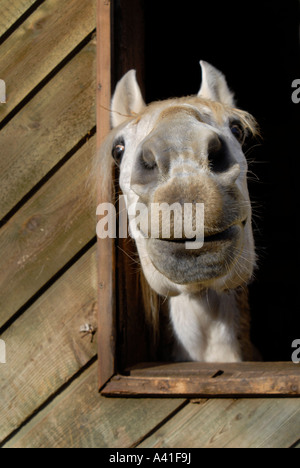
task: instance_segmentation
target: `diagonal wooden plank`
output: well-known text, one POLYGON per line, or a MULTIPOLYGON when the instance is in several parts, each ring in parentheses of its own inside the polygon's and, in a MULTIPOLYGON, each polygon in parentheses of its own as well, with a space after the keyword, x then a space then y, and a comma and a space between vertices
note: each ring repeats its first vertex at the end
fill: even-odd
POLYGON ((0 62, 1 78, 7 82, 7 105, 0 108, 0 122, 6 116, 80 43, 87 35, 93 31, 96 25, 96 4, 95 0, 84 2, 80 0, 46 0, 0 47, 0 62))
POLYGON ((93 199, 89 181, 96 144, 95 135, 24 205, 2 229, 0 233, 0 254, 1 258, 0 271, 0 327, 72 258, 79 251, 95 236, 96 216, 96 203, 93 199))
POLYGON ((31 7, 35 4, 37 0, 0 0, 0 37, 31 7))
POLYGON ((97 366, 95 363, 90 369, 86 371, 46 408, 42 411, 11 440, 6 444, 5 448, 121 448, 128 448, 135 444, 163 420, 182 405, 184 400, 174 399, 164 400, 138 399, 134 400, 118 399, 107 399, 100 397, 97 391, 97 366))
POLYGON ((0 161, 0 181, 1 189, 0 212, 0 219, 8 213, 14 206, 24 196, 66 155, 95 125, 95 120, 96 44, 92 40, 66 67, 48 83, 46 87, 27 104, 22 110, 0 133, 0 142, 2 150, 0 161))
POLYGON ((1 366, 0 393, 0 440, 4 439, 35 411, 42 404, 88 362, 96 353, 96 342, 91 343, 90 336, 82 338, 80 327, 86 323, 96 324, 96 294, 97 284, 96 261, 96 248, 89 251, 77 262, 32 306, 17 320, 10 327, 1 337, 6 343, 6 353, 7 363, 1 366))
POLYGON ((242 399, 238 400, 226 399, 214 399, 203 401, 201 405, 194 404, 188 405, 155 433, 138 446, 144 448, 148 447, 199 448, 288 448, 299 438, 300 422, 300 407, 298 399, 242 399))

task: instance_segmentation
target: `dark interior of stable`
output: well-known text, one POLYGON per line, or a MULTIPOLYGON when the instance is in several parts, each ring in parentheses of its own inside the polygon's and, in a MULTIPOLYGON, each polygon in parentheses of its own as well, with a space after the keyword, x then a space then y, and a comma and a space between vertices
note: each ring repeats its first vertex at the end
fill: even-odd
POLYGON ((239 107, 252 113, 259 122, 263 140, 250 142, 246 149, 249 162, 249 187, 254 213, 253 219, 258 258, 258 266, 253 283, 249 286, 252 316, 252 338, 266 361, 291 361, 292 342, 300 336, 299 278, 298 191, 300 107, 292 102, 292 82, 300 77, 299 56, 299 1, 293 0, 288 2, 263 0, 250 2, 198 1, 119 0, 114 3, 114 56, 113 85, 129 68, 135 68, 147 102, 159 99, 198 93, 201 77, 199 60, 204 59, 224 72, 230 86, 234 90, 239 107))

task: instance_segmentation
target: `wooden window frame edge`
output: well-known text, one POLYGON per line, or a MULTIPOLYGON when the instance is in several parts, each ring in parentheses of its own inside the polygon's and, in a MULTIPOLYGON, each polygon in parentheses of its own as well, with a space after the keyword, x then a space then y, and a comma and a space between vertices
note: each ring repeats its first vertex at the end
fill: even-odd
POLYGON ((220 397, 224 398, 277 397, 300 397, 300 373, 297 364, 286 362, 265 362, 217 363, 186 363, 156 363, 152 366, 148 363, 144 365, 142 364, 131 369, 125 374, 114 374, 110 380, 101 388, 101 395, 108 397, 116 396, 121 397, 170 397, 201 398, 213 398, 220 397), (166 371, 164 375, 164 367, 166 367, 166 371))

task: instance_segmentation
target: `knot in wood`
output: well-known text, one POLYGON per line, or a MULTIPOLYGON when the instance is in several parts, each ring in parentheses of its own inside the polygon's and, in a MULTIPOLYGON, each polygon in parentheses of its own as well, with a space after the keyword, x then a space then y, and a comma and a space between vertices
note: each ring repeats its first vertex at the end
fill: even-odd
POLYGON ((41 218, 38 216, 32 216, 25 224, 24 229, 32 232, 37 230, 41 224, 41 218))

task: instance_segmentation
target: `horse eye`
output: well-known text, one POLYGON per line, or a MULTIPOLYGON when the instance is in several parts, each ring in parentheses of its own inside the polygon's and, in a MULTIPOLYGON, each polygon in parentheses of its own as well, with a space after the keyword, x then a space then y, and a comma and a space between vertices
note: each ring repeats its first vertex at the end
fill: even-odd
POLYGON ((125 144, 121 143, 119 143, 114 146, 112 151, 112 155, 114 159, 117 163, 120 163, 124 154, 125 150, 125 144))
POLYGON ((244 143, 246 135, 245 136, 245 132, 241 125, 237 123, 233 123, 235 124, 231 124, 230 128, 232 133, 238 141, 242 144, 244 143))

